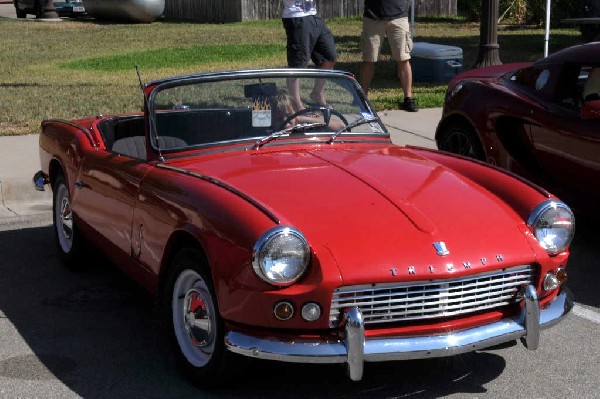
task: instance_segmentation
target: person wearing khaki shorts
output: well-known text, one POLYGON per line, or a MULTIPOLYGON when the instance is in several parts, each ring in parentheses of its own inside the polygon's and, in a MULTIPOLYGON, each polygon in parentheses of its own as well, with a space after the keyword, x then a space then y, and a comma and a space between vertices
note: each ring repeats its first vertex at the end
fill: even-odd
POLYGON ((387 37, 391 49, 392 59, 396 61, 398 78, 405 98, 399 107, 410 112, 417 112, 418 108, 412 95, 412 70, 410 61, 413 44, 408 21, 408 12, 404 0, 364 0, 363 31, 361 37, 361 44, 363 59, 360 69, 360 75, 359 79, 364 91, 368 95, 369 87, 374 75, 375 67, 383 41, 387 37))

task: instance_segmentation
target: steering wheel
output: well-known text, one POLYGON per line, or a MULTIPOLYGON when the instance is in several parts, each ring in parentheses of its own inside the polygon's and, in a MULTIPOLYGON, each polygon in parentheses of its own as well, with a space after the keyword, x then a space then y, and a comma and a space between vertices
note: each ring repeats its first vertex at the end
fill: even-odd
POLYGON ((320 112, 323 116, 325 126, 329 126, 332 114, 336 116, 346 125, 348 125, 348 121, 343 114, 336 110, 325 106, 320 106, 316 107, 314 106, 300 110, 289 116, 283 121, 278 130, 284 129, 292 120, 299 116, 311 113, 320 112))

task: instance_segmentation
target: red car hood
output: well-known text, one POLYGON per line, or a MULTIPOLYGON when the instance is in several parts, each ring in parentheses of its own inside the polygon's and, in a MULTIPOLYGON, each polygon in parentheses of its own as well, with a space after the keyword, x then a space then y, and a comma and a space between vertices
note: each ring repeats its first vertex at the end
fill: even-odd
POLYGON ((276 212, 283 224, 292 225, 304 233, 317 256, 324 251, 334 258, 345 284, 391 281, 399 278, 419 280, 486 271, 495 268, 533 262, 533 252, 522 230, 524 222, 499 199, 467 179, 440 165, 403 148, 394 146, 350 148, 343 145, 328 146, 299 151, 264 148, 258 151, 206 158, 193 163, 180 161, 173 165, 218 178, 251 196, 276 212), (450 254, 437 255, 434 242, 444 242, 450 254))

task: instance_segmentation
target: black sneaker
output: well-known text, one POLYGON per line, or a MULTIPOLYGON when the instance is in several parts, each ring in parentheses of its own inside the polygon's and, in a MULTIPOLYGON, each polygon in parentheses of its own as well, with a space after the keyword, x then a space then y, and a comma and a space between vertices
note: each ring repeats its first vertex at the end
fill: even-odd
POLYGON ((406 97, 400 107, 401 109, 406 111, 409 112, 416 112, 419 110, 413 97, 406 97))

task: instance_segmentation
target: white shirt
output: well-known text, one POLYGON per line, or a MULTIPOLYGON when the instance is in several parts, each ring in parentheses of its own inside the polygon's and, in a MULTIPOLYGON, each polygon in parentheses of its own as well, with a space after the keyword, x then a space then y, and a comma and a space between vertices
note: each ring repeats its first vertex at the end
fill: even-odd
POLYGON ((283 0, 284 5, 283 10, 283 18, 288 18, 303 17, 317 14, 316 5, 316 0, 283 0))

